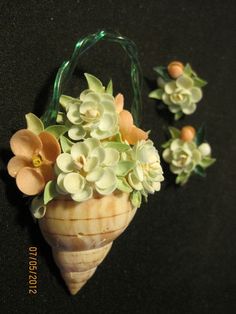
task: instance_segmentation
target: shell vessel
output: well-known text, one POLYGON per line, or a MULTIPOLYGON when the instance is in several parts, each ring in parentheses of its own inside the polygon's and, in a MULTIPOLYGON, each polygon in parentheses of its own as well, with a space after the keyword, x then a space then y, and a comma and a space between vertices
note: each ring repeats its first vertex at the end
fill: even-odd
POLYGON ((126 229, 136 212, 136 208, 133 208, 129 200, 129 194, 121 192, 115 192, 109 195, 101 197, 93 197, 93 198, 81 203, 76 202, 70 199, 55 199, 48 203, 45 216, 39 220, 39 225, 42 233, 45 239, 52 248, 54 259, 71 294, 76 294, 96 271, 97 266, 101 263, 108 253, 111 248, 113 241, 126 229))

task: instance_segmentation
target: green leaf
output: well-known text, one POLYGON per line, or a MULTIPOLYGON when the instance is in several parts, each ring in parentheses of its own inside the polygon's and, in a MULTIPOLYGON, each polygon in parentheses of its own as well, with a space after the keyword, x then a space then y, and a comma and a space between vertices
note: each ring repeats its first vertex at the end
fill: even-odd
POLYGON ((103 93, 105 91, 105 87, 103 86, 101 81, 94 76, 90 74, 86 73, 83 75, 85 75, 88 85, 89 89, 94 91, 98 93, 103 93))
POLYGON ((130 200, 134 208, 139 208, 141 204, 142 198, 140 191, 133 191, 130 195, 130 200))
POLYGON ((180 111, 176 113, 175 112, 174 118, 176 121, 180 119, 183 115, 184 114, 180 111))
POLYGON ((30 208, 31 213, 34 218, 39 219, 43 217, 45 215, 46 211, 46 207, 44 203, 43 197, 41 196, 38 196, 34 197, 31 203, 30 208))
POLYGON ((72 101, 76 100, 74 98, 66 95, 61 95, 59 101, 59 102, 64 109, 65 109, 65 111, 70 103, 71 105, 72 101))
POLYGON ((162 96, 164 92, 162 89, 157 89, 149 93, 148 97, 160 100, 162 99, 162 96))
POLYGON ((203 126, 201 126, 197 131, 195 138, 195 141, 197 145, 198 146, 204 142, 205 138, 205 127, 203 126))
POLYGON ((159 66, 152 69, 156 72, 156 73, 166 81, 170 81, 171 79, 169 75, 168 74, 167 67, 163 66, 159 66))
POLYGON ((130 146, 127 144, 126 144, 119 142, 109 142, 104 146, 108 148, 113 148, 120 152, 124 152, 130 149, 130 146))
POLYGON ((216 159, 215 158, 207 157, 209 156, 205 157, 200 161, 200 166, 205 169, 206 168, 207 168, 216 162, 216 159))
POLYGON ((131 193, 133 189, 130 186, 127 181, 124 177, 119 177, 121 178, 117 178, 117 189, 124 192, 129 193, 131 193))
POLYGON ((68 131, 68 127, 67 127, 64 125, 52 125, 48 127, 44 130, 50 133, 55 137, 57 138, 55 139, 59 139, 59 137, 68 131))
POLYGON ((117 142, 121 142, 122 144, 123 140, 122 142, 122 137, 120 132, 118 132, 114 137, 115 141, 117 142))
POLYGON ((175 183, 176 181, 176 184, 180 184, 181 186, 187 183, 188 179, 189 179, 190 175, 189 173, 184 173, 184 172, 180 174, 176 177, 175 183))
POLYGON ((58 193, 56 189, 56 182, 54 181, 49 181, 46 185, 44 189, 44 191, 43 200, 45 205, 49 202, 56 196, 58 195, 58 193))
POLYGON ((111 79, 108 84, 106 89, 106 93, 111 94, 109 95, 113 95, 113 83, 111 79))
POLYGON ((70 153, 71 149, 71 147, 72 147, 74 143, 64 136, 62 136, 64 135, 60 136, 60 141, 62 149, 63 152, 66 153, 70 153))
POLYGON ((184 74, 188 76, 191 76, 192 74, 192 69, 190 64, 188 63, 187 63, 184 68, 184 74))
POLYGON ((199 165, 198 165, 194 168, 194 172, 198 175, 202 177, 206 177, 206 173, 204 168, 199 165))
POLYGON ((162 144, 161 147, 164 148, 164 149, 169 147, 172 141, 172 139, 170 139, 170 140, 162 144))
POLYGON ((180 136, 180 132, 181 134, 180 130, 174 127, 169 127, 168 129, 170 134, 173 140, 174 139, 181 137, 180 136))
POLYGON ((125 176, 127 175, 129 171, 133 169, 135 165, 135 162, 129 161, 119 161, 116 170, 116 175, 119 176, 125 176))
POLYGON ((27 129, 31 131, 35 134, 37 135, 44 131, 44 127, 43 123, 37 116, 32 113, 29 113, 25 115, 27 125, 27 129))
POLYGON ((206 84, 207 86, 207 81, 204 80, 198 77, 194 77, 193 79, 194 83, 195 86, 201 88, 205 86, 206 84))

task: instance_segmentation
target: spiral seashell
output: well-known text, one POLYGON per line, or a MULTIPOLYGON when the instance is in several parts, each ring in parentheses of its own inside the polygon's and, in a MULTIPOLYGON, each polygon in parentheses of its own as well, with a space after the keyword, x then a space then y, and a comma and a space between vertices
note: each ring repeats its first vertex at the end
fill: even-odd
POLYGON ((71 294, 75 295, 95 272, 98 265, 101 263, 108 253, 114 240, 125 230, 136 213, 136 209, 133 208, 129 200, 129 194, 121 192, 115 192, 112 194, 101 197, 95 197, 84 202, 80 203, 67 199, 55 199, 48 203, 45 216, 39 220, 39 225, 42 233, 45 239, 52 248, 53 255, 54 259, 71 294))

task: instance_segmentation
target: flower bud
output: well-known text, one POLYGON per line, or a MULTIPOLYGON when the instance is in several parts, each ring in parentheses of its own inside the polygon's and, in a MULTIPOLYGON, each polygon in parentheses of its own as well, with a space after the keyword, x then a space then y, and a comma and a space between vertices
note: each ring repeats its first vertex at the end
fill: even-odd
POLYGON ((184 66, 181 62, 175 61, 174 61, 170 63, 167 68, 168 72, 171 77, 175 79, 182 75, 183 74, 184 66))
POLYGON ((186 126, 181 129, 180 138, 182 140, 188 142, 192 141, 194 138, 196 133, 195 129, 191 126, 186 126))
POLYGON ((211 148, 209 144, 207 143, 202 143, 198 148, 202 155, 203 156, 209 156, 211 153, 211 148))

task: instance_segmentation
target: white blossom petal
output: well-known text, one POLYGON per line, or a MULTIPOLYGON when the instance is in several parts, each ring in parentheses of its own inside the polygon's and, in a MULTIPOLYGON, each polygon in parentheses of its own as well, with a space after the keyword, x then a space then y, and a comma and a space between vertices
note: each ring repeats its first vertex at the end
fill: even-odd
POLYGON ((132 187, 136 190, 141 190, 143 189, 143 185, 142 184, 134 174, 134 172, 133 174, 132 172, 128 174, 128 182, 131 186, 132 187))
POLYGON ((91 198, 92 198, 93 192, 93 191, 92 187, 91 187, 87 185, 86 185, 84 189, 79 191, 79 192, 76 193, 71 195, 71 196, 74 201, 81 202, 85 201, 91 198))
POLYGON ((174 92, 176 88, 176 81, 173 81, 173 80, 165 84, 164 89, 166 94, 170 94, 174 92))
POLYGON ((197 87, 194 87, 190 89, 192 101, 195 103, 199 102, 202 98, 203 94, 202 96, 202 91, 201 89, 197 87))
POLYGON ((91 182, 95 182, 97 181, 103 176, 104 170, 100 167, 101 168, 97 168, 91 172, 87 174, 86 179, 87 181, 91 182))
POLYGON ((76 141, 80 140, 84 138, 86 134, 86 132, 82 126, 80 125, 75 125, 71 127, 68 132, 68 135, 71 139, 76 141))
POLYGON ((195 103, 191 103, 189 106, 183 107, 182 105, 182 109, 183 113, 185 113, 186 115, 193 114, 191 113, 195 112, 196 108, 196 104, 195 103))
POLYGON ((63 172, 68 173, 72 171, 73 171, 74 167, 73 159, 69 153, 62 153, 57 157, 56 162, 57 167, 63 172))
POLYGON ((68 193, 73 194, 81 190, 83 190, 85 183, 85 181, 83 177, 78 173, 73 172, 71 173, 66 174, 63 180, 63 184, 64 188, 68 193))
POLYGON ((88 155, 89 151, 89 149, 84 142, 78 142, 80 143, 76 143, 72 146, 71 151, 71 155, 73 159, 73 160, 77 161, 80 156, 85 156, 85 159, 88 155))
POLYGON ((118 162, 120 158, 120 154, 119 153, 116 149, 110 148, 106 148, 104 149, 105 153, 105 157, 103 161, 103 164, 106 166, 115 166, 118 162))
POLYGON ((116 184, 117 180, 115 174, 113 170, 109 168, 105 168, 103 174, 99 180, 95 182, 95 184, 96 188, 101 189, 106 189, 115 184, 116 184))
POLYGON ((193 87, 194 83, 192 79, 188 76, 184 75, 181 75, 181 76, 177 78, 176 83, 177 87, 179 87, 185 89, 189 89, 193 87))

